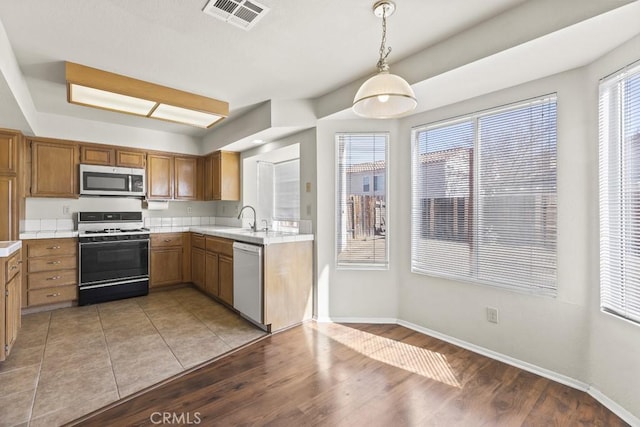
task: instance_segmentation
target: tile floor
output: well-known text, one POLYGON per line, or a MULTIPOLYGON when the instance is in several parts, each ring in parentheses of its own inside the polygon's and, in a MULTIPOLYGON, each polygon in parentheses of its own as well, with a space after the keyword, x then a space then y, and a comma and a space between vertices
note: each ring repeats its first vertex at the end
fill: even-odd
POLYGON ((265 333, 231 311, 192 288, 181 288, 151 294, 147 296, 82 307, 73 307, 23 316, 18 338, 9 358, 0 364, 0 426, 49 426, 60 425, 256 339, 265 333))

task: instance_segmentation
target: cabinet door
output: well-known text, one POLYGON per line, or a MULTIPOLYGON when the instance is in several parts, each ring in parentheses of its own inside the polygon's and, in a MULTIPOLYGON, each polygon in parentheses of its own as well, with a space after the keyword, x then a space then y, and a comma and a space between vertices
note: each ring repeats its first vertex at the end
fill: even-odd
POLYGON ((173 157, 171 156, 155 154, 149 154, 147 159, 148 161, 147 175, 148 183, 148 191, 147 198, 152 199, 156 199, 167 200, 172 199, 173 193, 173 157))
POLYGON ((48 142, 34 140, 31 144, 32 160, 32 168, 31 195, 35 197, 45 197, 78 198, 78 164, 79 157, 77 144, 48 142))
POLYGON ((178 284, 182 282, 183 256, 183 251, 181 247, 173 248, 151 249, 150 287, 178 284))
POLYGON ((222 159, 221 152, 215 152, 212 156, 212 187, 213 195, 212 193, 213 200, 222 200, 222 159))
POLYGON ((218 263, 220 257, 216 253, 206 252, 205 255, 205 290, 210 294, 215 296, 219 295, 218 263))
POLYGON ((208 155, 204 160, 203 188, 203 200, 208 201, 214 200, 213 197, 213 155, 208 155))
POLYGON ((146 163, 146 154, 142 152, 138 152, 122 150, 116 150, 116 166, 122 167, 139 168, 144 168, 146 163))
POLYGON ((115 149, 105 147, 87 146, 83 146, 80 148, 81 158, 80 163, 89 164, 111 166, 115 165, 115 149))
POLYGON ((0 241, 18 240, 18 207, 16 177, 0 176, 0 206, 4 207, 0 211, 0 241))
POLYGON ((20 325, 21 305, 21 275, 17 274, 6 286, 6 312, 5 316, 6 320, 6 331, 5 340, 6 356, 8 356, 14 343, 15 343, 20 325))
POLYGON ((192 281, 200 290, 205 290, 205 251, 198 248, 192 247, 191 270, 192 277, 192 281))
POLYGON ((220 299, 230 305, 233 305, 233 258, 225 255, 219 255, 219 295, 220 299))
POLYGON ((197 194, 197 158, 191 158, 175 157, 174 160, 175 179, 174 190, 175 199, 182 200, 196 200, 197 194))
POLYGON ((19 133, 6 132, 2 131, 0 134, 0 174, 17 174, 17 157, 19 140, 21 137, 19 133))

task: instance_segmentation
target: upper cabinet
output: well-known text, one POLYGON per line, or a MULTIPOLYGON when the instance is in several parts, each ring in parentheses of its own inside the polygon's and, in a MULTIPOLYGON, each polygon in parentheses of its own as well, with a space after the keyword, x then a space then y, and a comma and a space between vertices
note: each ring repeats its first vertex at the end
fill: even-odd
POLYGON ((78 198, 78 179, 79 147, 77 143, 50 140, 30 139, 31 149, 31 196, 40 197, 78 198))
POLYGON ((208 156, 205 160, 204 187, 204 200, 227 200, 236 201, 240 200, 240 154, 235 152, 217 151, 208 156))
POLYGON ((122 150, 114 147, 94 145, 82 145, 80 149, 80 163, 85 164, 89 164, 111 166, 137 168, 144 168, 146 163, 146 153, 133 150, 122 150))
POLYGON ((198 174, 198 159, 195 157, 180 157, 176 156, 174 159, 174 198, 178 200, 197 200, 198 174))
POLYGON ((21 140, 21 134, 16 132, 6 131, 0 130, 0 174, 17 174, 18 152, 18 147, 21 140))
POLYGON ((147 194, 147 199, 169 200, 173 198, 173 169, 174 159, 172 155, 159 154, 155 153, 147 155, 147 185, 148 189, 147 194))

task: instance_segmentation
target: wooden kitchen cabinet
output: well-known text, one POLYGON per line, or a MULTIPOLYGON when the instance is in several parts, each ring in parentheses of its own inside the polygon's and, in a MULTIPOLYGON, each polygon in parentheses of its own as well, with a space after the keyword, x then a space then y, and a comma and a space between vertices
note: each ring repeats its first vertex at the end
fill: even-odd
POLYGON ((63 239, 40 239, 23 241, 23 249, 26 254, 26 267, 23 274, 25 280, 26 300, 22 304, 28 307, 58 303, 68 303, 78 299, 78 275, 77 238, 65 238, 63 239))
POLYGON ((35 139, 30 139, 31 155, 31 196, 40 197, 75 198, 79 196, 78 176, 79 172, 79 147, 77 143, 53 140, 35 139))
POLYGON ((9 355, 17 337, 21 322, 21 254, 21 250, 18 250, 9 256, 1 259, 2 270, 0 280, 0 288, 1 292, 0 301, 0 361, 3 361, 9 355))
POLYGON ((240 200, 240 154, 235 152, 216 151, 205 158, 204 187, 204 200, 227 200, 236 201, 240 200))
POLYGON ((198 171, 198 159, 195 157, 180 157, 176 156, 174 159, 174 199, 179 200, 197 200, 198 171))
POLYGON ((220 255, 218 262, 219 291, 219 298, 226 303, 232 306, 233 304, 233 258, 226 255, 220 255))
POLYGON ((146 153, 140 152, 134 150, 122 149, 112 146, 97 144, 80 145, 80 163, 87 164, 133 168, 144 168, 146 163, 146 153))
POLYGON ((146 153, 142 152, 133 151, 116 149, 116 166, 120 167, 139 168, 145 168, 146 164, 146 153))
POLYGON ((0 241, 13 241, 19 239, 19 223, 20 217, 24 218, 24 209, 20 210, 21 202, 21 195, 19 189, 21 183, 22 173, 20 165, 21 154, 23 149, 22 141, 22 135, 16 131, 6 130, 0 129, 0 204, 3 208, 0 211, 0 241))
POLYGON ((191 279, 191 250, 185 250, 185 244, 188 240, 187 233, 160 233, 156 234, 151 234, 151 243, 150 288, 174 285, 190 281, 191 279))
POLYGON ((233 240, 193 233, 191 234, 192 252, 191 256, 192 260, 192 282, 200 289, 212 296, 231 306, 233 305, 233 240))
POLYGON ((173 199, 173 156, 160 154, 149 154, 147 157, 147 184, 148 188, 147 199, 168 200, 173 199))
POLYGON ((80 164, 88 164, 110 166, 114 166, 116 157, 114 148, 93 145, 89 146, 80 146, 80 164))

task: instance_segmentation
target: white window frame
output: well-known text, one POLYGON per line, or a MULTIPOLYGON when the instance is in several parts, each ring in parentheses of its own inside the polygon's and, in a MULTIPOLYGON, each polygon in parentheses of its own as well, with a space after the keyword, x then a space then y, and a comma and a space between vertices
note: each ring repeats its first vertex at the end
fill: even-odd
MULTIPOLYGON (((600 225, 600 308, 602 312, 607 313, 635 324, 640 324, 640 276, 637 271, 640 266, 639 248, 640 239, 637 235, 640 230, 640 226, 632 213, 637 215, 640 204, 634 197, 633 190, 638 188, 639 183, 634 183, 628 172, 638 169, 628 163, 640 161, 640 154, 628 154, 629 147, 626 138, 627 116, 631 115, 633 124, 637 121, 637 117, 640 113, 640 102, 629 112, 629 102, 625 97, 629 81, 640 79, 640 60, 602 79, 599 86, 599 165, 600 195, 599 199, 600 225)), ((638 97, 640 88, 635 88, 633 94, 638 97)))
MULTIPOLYGON (((478 178, 480 171, 479 138, 478 131, 480 118, 525 107, 538 103, 553 102, 557 103, 557 94, 551 94, 469 114, 424 125, 413 127, 411 136, 412 152, 411 159, 412 163, 411 194, 411 272, 436 277, 442 277, 462 282, 492 286, 519 292, 555 297, 557 293, 557 228, 556 233, 554 263, 555 261, 554 282, 552 287, 546 286, 542 287, 534 286, 515 286, 511 284, 485 280, 479 278, 475 272, 468 275, 450 274, 433 271, 414 265, 417 244, 414 240, 415 230, 419 225, 415 223, 415 213, 418 208, 414 188, 418 175, 415 158, 417 149, 417 136, 419 132, 471 121, 474 129, 473 144, 473 161, 474 167, 472 172, 473 182, 473 196, 471 200, 474 206, 471 225, 472 229, 471 233, 472 239, 477 240, 479 231, 478 224, 478 199, 479 189, 478 178)), ((557 160, 557 138, 555 150, 557 160)), ((557 120, 556 122, 556 136, 557 134, 557 120)), ((471 270, 475 269, 472 265, 471 270)), ((557 198, 557 186, 556 193, 557 198)))
MULTIPOLYGON (((390 132, 342 132, 335 135, 335 165, 336 169, 335 178, 335 201, 336 203, 334 211, 335 217, 335 227, 334 234, 335 238, 334 251, 334 259, 337 270, 389 270, 389 264, 390 245, 389 238, 389 208, 390 204, 389 193, 389 156, 390 132), (384 189, 385 211, 385 241, 384 262, 371 263, 363 261, 346 263, 339 260, 340 253, 338 236, 342 225, 341 198, 342 189, 340 188, 341 184, 340 155, 340 140, 346 136, 364 137, 368 136, 385 138, 385 147, 384 152, 385 156, 384 189)), ((370 181, 370 191, 373 184, 370 181)))

